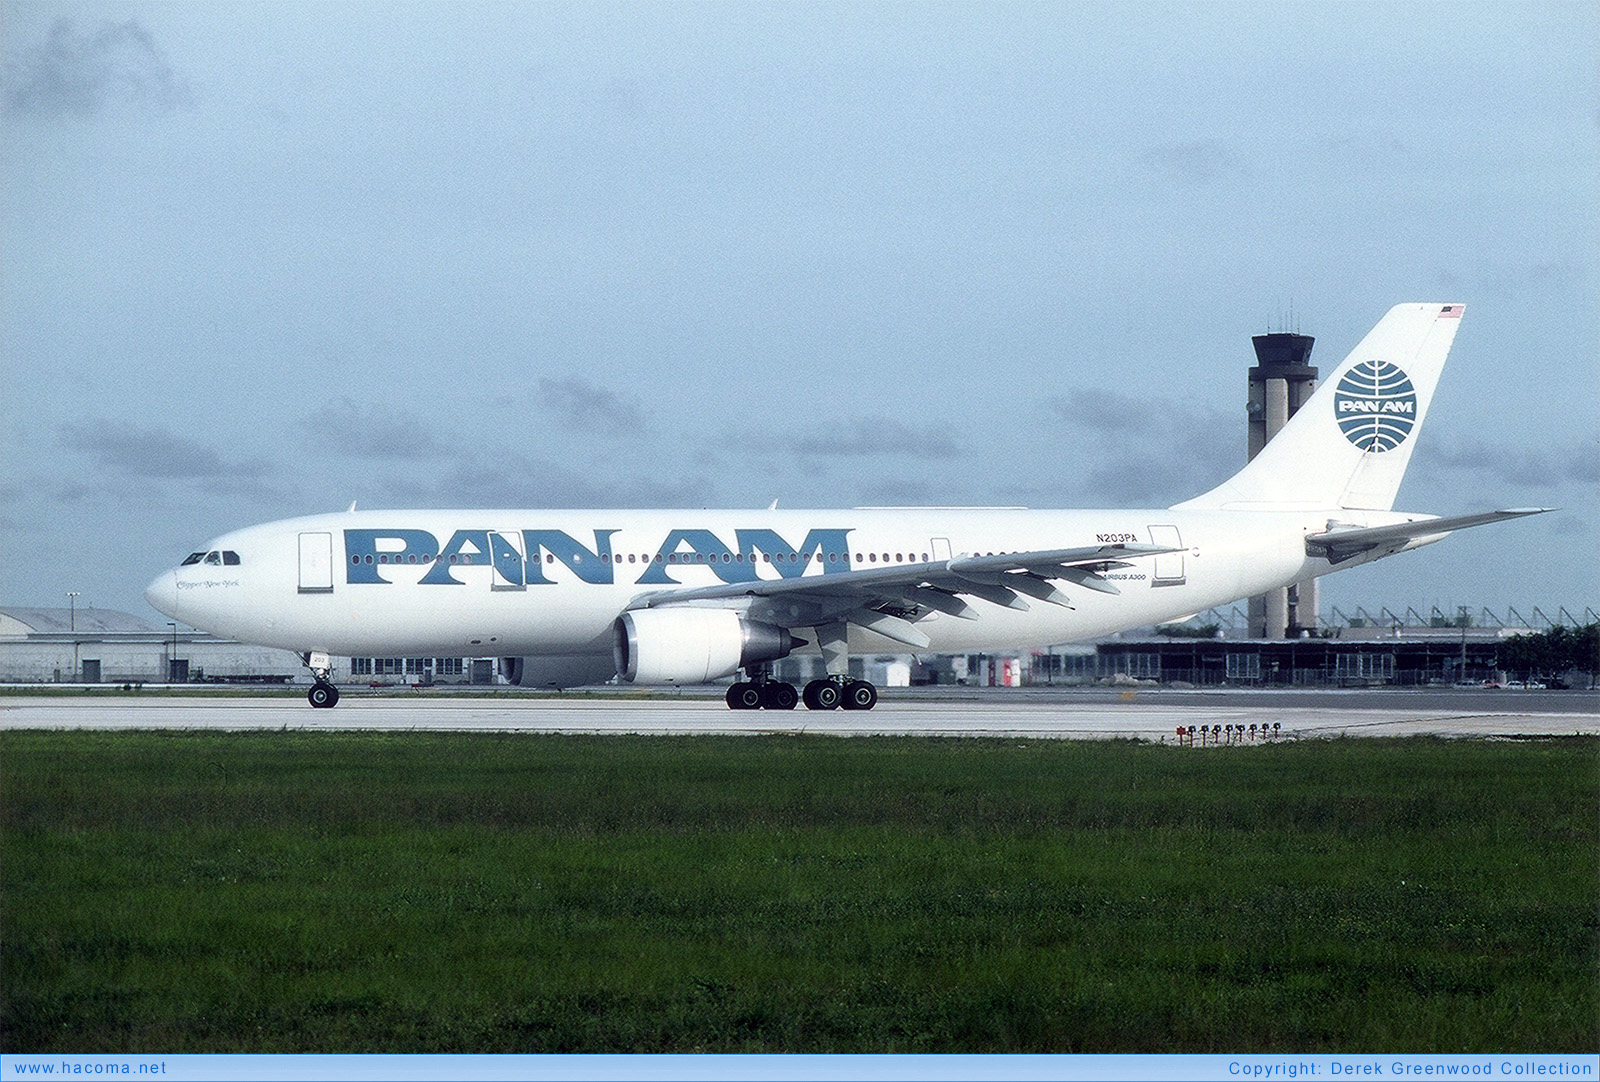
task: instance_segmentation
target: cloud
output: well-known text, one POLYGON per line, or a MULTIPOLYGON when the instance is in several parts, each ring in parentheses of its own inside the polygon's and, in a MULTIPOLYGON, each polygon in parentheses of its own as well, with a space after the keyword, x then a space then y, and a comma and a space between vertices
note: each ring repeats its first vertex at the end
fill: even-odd
POLYGON ((300 421, 299 427, 309 432, 316 446, 327 452, 358 458, 388 458, 410 460, 439 456, 444 448, 421 420, 407 413, 387 410, 378 406, 362 406, 345 396, 336 402, 328 404, 300 421))
MULTIPOLYGON (((797 453, 825 457, 853 458, 876 457, 909 457, 923 459, 947 459, 956 457, 961 453, 954 439, 942 428, 930 427, 919 430, 897 420, 881 417, 866 417, 839 424, 817 428, 790 446, 797 453)), ((747 439, 760 439, 757 434, 747 439)))
POLYGON ((1218 139, 1193 140, 1154 148, 1141 155, 1140 162, 1149 171, 1166 181, 1190 188, 1206 187, 1220 182, 1242 178, 1249 173, 1242 159, 1218 139))
POLYGON ((1556 515, 1551 516, 1555 521, 1550 524, 1549 529, 1552 535, 1560 537, 1571 537, 1582 538, 1585 544, 1592 546, 1595 538, 1600 536, 1600 529, 1595 521, 1581 509, 1560 509, 1556 515))
POLYGON ((424 490, 413 487, 405 495, 406 503, 450 507, 505 508, 576 508, 699 507, 707 505, 710 488, 702 478, 675 473, 643 474, 633 471, 617 471, 605 474, 575 470, 546 460, 517 456, 498 456, 492 460, 463 457, 441 472, 424 490))
POLYGON ((105 24, 92 33, 79 34, 69 18, 56 21, 45 41, 14 64, 7 63, 4 78, 4 109, 7 114, 92 115, 112 104, 126 104, 168 111, 187 104, 191 96, 186 82, 174 72, 149 33, 135 20, 105 24))
POLYGON ((0 480, 0 529, 21 529, 38 521, 31 516, 18 512, 25 500, 33 496, 39 484, 32 479, 14 479, 12 480, 0 480))
POLYGON ((1505 443, 1489 443, 1473 437, 1453 437, 1438 433, 1438 437, 1419 444, 1415 455, 1424 469, 1442 469, 1478 475, 1484 485, 1545 488, 1570 484, 1589 485, 1600 484, 1600 438, 1592 437, 1571 440, 1563 444, 1525 445, 1505 443))
POLYGON ((62 504, 76 504, 107 497, 109 490, 104 486, 96 486, 74 479, 57 483, 48 489, 52 500, 62 504))
POLYGON ((125 502, 129 495, 129 481, 140 482, 140 493, 147 496, 164 482, 191 485, 189 491, 224 497, 244 496, 253 499, 279 499, 284 495, 269 481, 274 469, 264 460, 233 460, 223 457, 215 448, 165 429, 141 427, 125 421, 108 420, 96 422, 63 424, 59 429, 59 445, 89 458, 98 468, 98 473, 73 472, 69 477, 58 478, 46 489, 58 504, 125 502))
POLYGON ((613 434, 641 431, 649 426, 640 409, 609 390, 575 377, 557 379, 543 378, 539 379, 539 390, 544 406, 565 426, 574 429, 613 434))
POLYGON ((915 478, 890 477, 881 479, 865 488, 865 498, 873 504, 888 506, 915 506, 949 501, 948 491, 925 479, 915 478))
POLYGON ((143 428, 126 421, 108 420, 92 423, 73 423, 61 425, 61 445, 92 457, 103 469, 141 478, 195 479, 241 474, 258 474, 266 470, 263 464, 244 465, 226 462, 214 448, 162 429, 143 428))
POLYGON ((1099 432, 1130 434, 1159 428, 1156 413, 1169 414, 1174 412, 1169 404, 1153 404, 1149 398, 1139 398, 1099 388, 1073 388, 1068 395, 1052 396, 1048 403, 1054 412, 1077 427, 1099 432))
POLYGON ((1158 505, 1193 496, 1221 482, 1244 465, 1243 418, 1231 419, 1218 409, 1176 401, 1132 396, 1098 388, 1075 388, 1046 400, 1047 409, 1067 432, 1054 440, 1069 449, 1064 456, 1070 464, 1063 472, 1074 473, 1080 483, 1078 495, 1104 505, 1158 505))

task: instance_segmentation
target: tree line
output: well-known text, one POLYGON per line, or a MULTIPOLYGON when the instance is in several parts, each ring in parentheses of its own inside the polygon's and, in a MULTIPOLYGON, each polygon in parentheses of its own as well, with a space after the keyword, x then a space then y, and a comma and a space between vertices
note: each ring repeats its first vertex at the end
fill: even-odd
POLYGON ((1558 626, 1547 631, 1511 637, 1501 642, 1498 649, 1498 668, 1505 673, 1530 677, 1555 676, 1576 670, 1593 678, 1600 669, 1600 622, 1577 628, 1558 626))

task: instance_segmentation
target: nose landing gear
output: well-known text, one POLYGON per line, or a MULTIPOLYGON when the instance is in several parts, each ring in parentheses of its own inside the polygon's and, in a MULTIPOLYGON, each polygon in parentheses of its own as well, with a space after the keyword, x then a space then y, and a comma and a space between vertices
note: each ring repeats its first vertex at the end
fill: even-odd
POLYGON ((339 702, 339 693, 337 688, 331 681, 332 668, 331 657, 325 652, 309 652, 301 655, 304 664, 310 669, 314 679, 314 683, 307 696, 309 704, 315 708, 331 708, 339 702))

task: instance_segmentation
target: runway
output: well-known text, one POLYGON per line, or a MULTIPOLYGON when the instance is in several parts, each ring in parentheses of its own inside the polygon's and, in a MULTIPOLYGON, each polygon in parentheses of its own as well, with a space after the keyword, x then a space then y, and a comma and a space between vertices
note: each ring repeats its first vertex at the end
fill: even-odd
POLYGON ((1425 735, 1459 738, 1600 735, 1599 697, 1586 693, 1519 694, 1377 693, 1278 693, 1073 692, 1056 689, 992 689, 946 698, 892 689, 873 711, 731 711, 718 698, 607 695, 556 697, 497 696, 398 691, 379 695, 349 693, 331 710, 313 710, 302 698, 147 692, 130 695, 46 695, 0 697, 0 729, 156 730, 457 731, 638 735, 762 735, 777 734, 1175 740, 1178 728, 1207 730, 1206 742, 1245 743, 1274 739, 1425 735))

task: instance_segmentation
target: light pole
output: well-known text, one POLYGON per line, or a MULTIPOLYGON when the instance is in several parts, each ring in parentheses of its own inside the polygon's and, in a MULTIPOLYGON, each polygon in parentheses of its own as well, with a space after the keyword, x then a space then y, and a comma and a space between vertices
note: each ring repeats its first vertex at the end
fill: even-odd
MULTIPOLYGON (((69 600, 69 630, 75 638, 75 600, 79 595, 79 591, 67 591, 66 595, 69 600)), ((80 642, 74 641, 74 653, 73 682, 77 683, 80 679, 80 642)))

